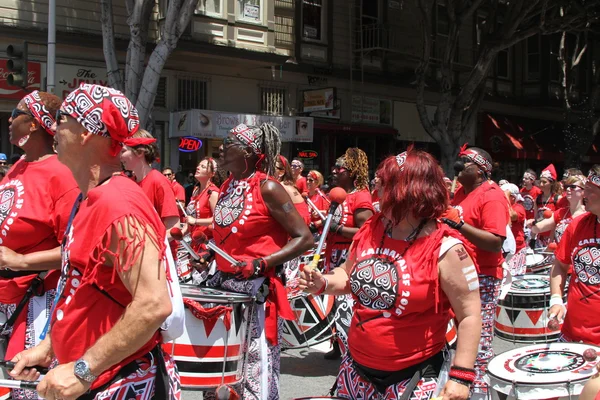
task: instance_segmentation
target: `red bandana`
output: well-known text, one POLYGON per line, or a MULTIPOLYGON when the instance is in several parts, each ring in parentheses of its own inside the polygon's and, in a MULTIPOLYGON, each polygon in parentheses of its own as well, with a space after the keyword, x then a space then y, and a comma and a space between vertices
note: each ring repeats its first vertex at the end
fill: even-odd
POLYGON ((56 121, 43 103, 38 91, 37 90, 23 97, 25 104, 37 122, 52 136, 54 136, 54 132, 51 128, 56 121))
POLYGON ((149 145, 158 141, 154 138, 128 138, 130 139, 126 139, 123 143, 127 146, 132 147, 140 145, 149 145))
POLYGON ((459 157, 465 157, 469 159, 474 163, 487 174, 491 174, 492 170, 492 164, 477 152, 467 148, 467 142, 461 148, 459 153, 459 157))
POLYGON ((230 133, 234 135, 239 141, 251 148, 255 154, 260 155, 262 154, 261 147, 261 142, 260 140, 261 132, 260 128, 256 127, 249 127, 244 124, 240 124, 231 130, 230 133))
POLYGON ((587 178, 587 182, 589 182, 593 184, 598 187, 600 187, 600 175, 594 174, 596 173, 592 170, 590 170, 587 178))
POLYGON ((77 120, 85 129, 94 134, 112 138, 116 143, 113 147, 111 153, 117 155, 126 139, 131 138, 139 128, 140 123, 137 111, 131 102, 120 91, 98 85, 82 83, 80 87, 69 94, 60 107, 69 115, 77 120))

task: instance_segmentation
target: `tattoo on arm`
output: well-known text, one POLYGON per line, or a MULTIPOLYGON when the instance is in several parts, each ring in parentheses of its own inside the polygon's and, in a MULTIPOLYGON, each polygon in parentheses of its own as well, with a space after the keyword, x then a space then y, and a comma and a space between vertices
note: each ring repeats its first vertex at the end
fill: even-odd
POLYGON ((476 269, 474 265, 472 265, 462 269, 462 271, 466 279, 469 291, 474 291, 479 289, 479 284, 478 277, 476 269))
POLYGON ((282 207, 285 213, 290 213, 294 208, 294 207, 289 201, 285 203, 284 203, 282 207))
POLYGON ((467 258, 469 257, 464 247, 462 247, 455 250, 460 261, 462 261, 467 258))

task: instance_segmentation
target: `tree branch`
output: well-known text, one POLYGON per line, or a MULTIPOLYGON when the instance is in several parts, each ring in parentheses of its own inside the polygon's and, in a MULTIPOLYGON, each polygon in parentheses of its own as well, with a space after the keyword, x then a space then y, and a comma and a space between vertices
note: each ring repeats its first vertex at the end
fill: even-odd
POLYGON ((113 21, 112 0, 101 0, 101 21, 103 44, 103 51, 107 69, 107 74, 109 85, 114 88, 123 91, 123 82, 119 67, 114 40, 114 28, 113 21))

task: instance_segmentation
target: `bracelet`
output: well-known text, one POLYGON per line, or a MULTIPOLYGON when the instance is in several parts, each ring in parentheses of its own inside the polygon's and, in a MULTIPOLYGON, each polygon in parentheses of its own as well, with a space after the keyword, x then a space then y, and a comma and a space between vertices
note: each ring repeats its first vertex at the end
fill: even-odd
POLYGON ((325 282, 321 289, 315 293, 313 294, 316 296, 323 294, 327 289, 328 285, 328 279, 325 277, 323 277, 324 282, 325 282))
POLYGON ((551 297, 551 299, 555 298, 559 298, 562 299, 562 295, 558 294, 552 294, 551 297))
POLYGON ((460 230, 464 224, 465 222, 462 220, 460 220, 460 221, 457 225, 455 229, 458 231, 460 231, 460 230))
POLYGON ((264 258, 258 258, 254 260, 253 259, 254 275, 254 276, 258 276, 264 273, 267 268, 267 264, 264 258))
POLYGON ((555 305, 564 306, 564 302, 563 302, 562 298, 558 297, 558 298, 556 297, 552 298, 552 296, 549 303, 549 307, 551 307, 555 305))
POLYGON ((474 369, 470 369, 456 366, 452 366, 450 369, 449 376, 466 382, 472 383, 474 382, 476 377, 476 373, 474 369))
POLYGON ((448 379, 449 380, 460 384, 469 388, 471 387, 472 382, 468 382, 461 379, 450 376, 448 379))

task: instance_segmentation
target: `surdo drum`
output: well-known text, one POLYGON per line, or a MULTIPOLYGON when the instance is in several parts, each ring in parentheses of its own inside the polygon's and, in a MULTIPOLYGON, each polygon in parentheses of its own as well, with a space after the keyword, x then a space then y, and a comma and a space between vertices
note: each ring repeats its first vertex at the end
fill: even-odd
MULTIPOLYGON (((495 315, 495 333, 498 337, 515 342, 528 343, 546 343, 556 341, 560 335, 560 331, 553 331, 547 328, 550 296, 550 280, 548 276, 536 275, 525 275, 513 282, 507 295, 503 300, 499 300, 495 315)), ((566 304, 566 294, 564 300, 566 304)))
POLYGON ((232 385, 242 381, 245 359, 247 335, 250 321, 249 317, 253 302, 251 297, 243 294, 187 285, 180 285, 186 309, 184 334, 175 341, 163 344, 163 348, 174 357, 180 374, 180 379, 182 388, 199 390, 214 389, 223 384, 232 385))
POLYGON ((505 398, 507 394, 509 399, 535 400, 546 399, 561 399, 578 398, 585 384, 596 372, 596 365, 599 359, 592 361, 586 361, 583 356, 584 351, 590 348, 600 351, 598 347, 577 343, 548 343, 550 344, 531 345, 508 351, 492 358, 488 365, 488 376, 493 399, 505 398))
POLYGON ((553 263, 553 256, 547 256, 542 254, 536 253, 532 253, 528 252, 526 258, 526 274, 535 274, 548 275, 553 263))

